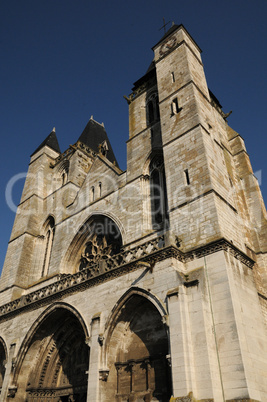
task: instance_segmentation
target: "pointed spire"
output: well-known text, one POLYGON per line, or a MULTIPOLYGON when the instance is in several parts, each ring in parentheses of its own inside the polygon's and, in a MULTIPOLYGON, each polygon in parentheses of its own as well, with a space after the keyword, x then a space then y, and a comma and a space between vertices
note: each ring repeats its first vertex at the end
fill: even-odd
POLYGON ((47 146, 59 153, 61 153, 58 141, 56 135, 56 131, 55 127, 54 127, 51 132, 46 138, 32 154, 31 156, 32 156, 45 146, 47 146))
POLYGON ((115 160, 115 164, 118 166, 117 162, 110 143, 103 123, 101 124, 95 121, 92 115, 85 128, 80 136, 78 140, 83 143, 98 154, 100 148, 106 143, 106 153, 105 155, 109 161, 113 163, 115 160))

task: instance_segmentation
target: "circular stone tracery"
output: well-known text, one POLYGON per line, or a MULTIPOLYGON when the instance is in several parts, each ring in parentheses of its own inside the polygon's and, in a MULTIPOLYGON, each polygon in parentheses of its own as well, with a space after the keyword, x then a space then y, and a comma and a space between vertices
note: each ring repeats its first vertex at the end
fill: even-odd
POLYGON ((102 260, 106 260, 119 253, 121 249, 122 243, 122 238, 119 230, 117 226, 114 221, 107 217, 103 216, 95 216, 85 225, 83 229, 87 232, 87 238, 81 254, 79 270, 81 270, 90 266, 90 264, 96 264, 102 260))

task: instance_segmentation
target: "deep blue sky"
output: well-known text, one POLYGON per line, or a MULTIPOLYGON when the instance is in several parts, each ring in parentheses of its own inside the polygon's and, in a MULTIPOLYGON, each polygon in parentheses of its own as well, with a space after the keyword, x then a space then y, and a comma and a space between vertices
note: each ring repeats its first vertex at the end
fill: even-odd
MULTIPOLYGON (((208 84, 223 106, 225 112, 234 110, 228 120, 229 124, 244 137, 255 173, 261 171, 261 186, 266 201, 267 197, 266 177, 267 173, 266 148, 267 124, 266 114, 267 14, 267 0, 189 0, 185 1, 171 0, 104 0, 0 0, 0 40, 1 114, 0 127, 1 137, 0 182, 2 190, 0 197, 1 230, 0 235, 0 267, 2 266, 15 215, 7 205, 5 199, 5 189, 8 182, 14 175, 27 171, 30 155, 39 145, 55 126, 62 152, 77 140, 91 115, 98 121, 104 123, 121 169, 126 169, 126 142, 128 138, 128 106, 122 96, 131 93, 132 83, 144 74, 153 57, 152 46, 160 39, 164 32, 159 30, 163 17, 178 24, 183 23, 203 51, 202 55, 208 84)), ((14 203, 19 203, 22 186, 22 179, 14 190, 14 203)))

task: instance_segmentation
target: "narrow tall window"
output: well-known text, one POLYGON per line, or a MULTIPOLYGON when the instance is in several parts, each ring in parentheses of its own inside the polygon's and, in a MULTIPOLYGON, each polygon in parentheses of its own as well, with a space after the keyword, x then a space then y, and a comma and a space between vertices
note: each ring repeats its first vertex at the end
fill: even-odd
POLYGON ((61 176, 62 180, 62 185, 66 184, 67 183, 68 173, 68 169, 64 169, 61 176))
POLYGON ((186 183, 188 185, 190 185, 190 179, 188 169, 185 169, 184 171, 186 183))
POLYGON ((152 161, 150 165, 150 178, 151 198, 151 202, 152 222, 155 229, 162 227, 163 224, 167 222, 168 218, 167 207, 167 202, 166 185, 165 172, 164 168, 163 157, 160 155, 155 157, 152 161))
POLYGON ((93 185, 91 188, 91 201, 92 203, 95 199, 95 189, 93 185))
POLYGON ((59 167, 58 165, 57 175, 58 173, 57 180, 59 182, 61 182, 61 186, 65 185, 66 184, 68 180, 69 170, 69 160, 65 159, 60 163, 59 167))
POLYGON ((172 101, 171 106, 171 111, 172 115, 175 114, 177 114, 180 110, 178 103, 178 99, 176 98, 175 97, 172 101))
POLYGON ((159 101, 157 93, 154 93, 148 97, 146 108, 147 110, 147 124, 149 125, 154 123, 158 121, 160 117, 159 110, 159 101))
POLYGON ((172 83, 176 82, 175 81, 175 76, 173 71, 171 74, 172 83))
POLYGON ((106 139, 103 143, 99 144, 99 151, 102 155, 106 157, 109 149, 108 146, 106 139))
POLYGON ((102 184, 103 183, 99 182, 99 197, 103 196, 102 195, 102 184))
POLYGON ((156 119, 158 120, 160 118, 159 105, 159 100, 158 96, 156 96, 155 101, 155 111, 156 119))
POLYGON ((44 257, 42 271, 42 277, 47 275, 49 271, 49 266, 51 255, 55 229, 54 221, 53 217, 49 217, 45 226, 46 226, 44 240, 44 249, 45 247, 44 253, 44 257))
POLYGON ((148 104, 148 119, 149 123, 152 123, 154 120, 154 110, 153 103, 151 100, 148 104))

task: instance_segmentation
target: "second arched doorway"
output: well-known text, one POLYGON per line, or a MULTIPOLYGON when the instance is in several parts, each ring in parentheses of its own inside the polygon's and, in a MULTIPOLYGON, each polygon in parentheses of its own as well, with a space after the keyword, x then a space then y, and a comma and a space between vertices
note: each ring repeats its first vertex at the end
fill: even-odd
POLYGON ((102 401, 160 401, 165 402, 169 401, 171 394, 171 375, 168 360, 169 347, 167 330, 165 325, 162 321, 162 316, 153 303, 141 295, 137 294, 132 294, 120 308, 111 324, 106 343, 107 364, 109 371, 109 376, 107 382, 103 385, 102 401))

